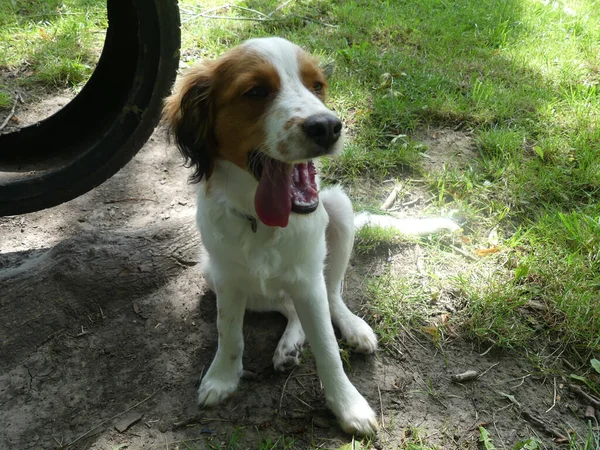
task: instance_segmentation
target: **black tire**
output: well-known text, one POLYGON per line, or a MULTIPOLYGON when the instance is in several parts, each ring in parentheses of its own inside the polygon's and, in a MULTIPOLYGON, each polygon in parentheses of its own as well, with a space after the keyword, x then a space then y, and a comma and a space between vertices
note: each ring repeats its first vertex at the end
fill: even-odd
POLYGON ((15 215, 39 210, 63 203, 87 192, 111 177, 131 159, 149 138, 160 119, 163 99, 169 92, 178 69, 180 41, 180 21, 177 0, 107 0, 108 27, 104 47, 96 68, 89 80, 77 96, 57 113, 35 124, 12 133, 0 135, 0 172, 12 172, 9 177, 0 176, 0 216, 15 215))

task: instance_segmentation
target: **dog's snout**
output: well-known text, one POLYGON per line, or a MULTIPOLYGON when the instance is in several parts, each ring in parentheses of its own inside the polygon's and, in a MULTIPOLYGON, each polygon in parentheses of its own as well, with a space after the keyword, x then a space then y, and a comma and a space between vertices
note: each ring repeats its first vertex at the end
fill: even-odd
POLYGON ((307 117, 301 127, 307 137, 318 145, 326 148, 332 145, 340 138, 342 127, 342 123, 338 118, 331 114, 322 113, 324 114, 317 114, 307 117))

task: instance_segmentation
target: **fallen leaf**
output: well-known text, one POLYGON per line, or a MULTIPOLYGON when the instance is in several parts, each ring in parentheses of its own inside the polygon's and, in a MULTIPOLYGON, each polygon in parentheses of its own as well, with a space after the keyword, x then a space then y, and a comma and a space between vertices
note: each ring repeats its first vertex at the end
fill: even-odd
POLYGON ((502 249, 498 246, 493 246, 493 247, 485 249, 476 249, 475 252, 478 256, 487 256, 487 255, 499 252, 502 249))

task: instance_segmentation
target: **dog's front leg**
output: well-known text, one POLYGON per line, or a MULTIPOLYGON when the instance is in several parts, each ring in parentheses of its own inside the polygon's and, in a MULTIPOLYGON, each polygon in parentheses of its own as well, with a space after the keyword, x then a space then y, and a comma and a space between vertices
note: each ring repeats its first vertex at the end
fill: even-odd
POLYGON ((322 274, 304 283, 296 283, 290 290, 291 297, 315 358, 319 375, 325 390, 328 405, 337 417, 344 431, 364 435, 372 435, 377 431, 378 426, 375 414, 363 397, 351 383, 344 371, 337 342, 331 321, 324 278, 322 274))
POLYGON ((237 388, 242 372, 242 359, 244 347, 243 336, 243 323, 246 301, 245 295, 234 288, 224 285, 216 285, 218 316, 217 320, 218 336, 218 347, 216 355, 201 383, 198 393, 198 402, 200 406, 209 406, 217 404, 231 395, 237 388))

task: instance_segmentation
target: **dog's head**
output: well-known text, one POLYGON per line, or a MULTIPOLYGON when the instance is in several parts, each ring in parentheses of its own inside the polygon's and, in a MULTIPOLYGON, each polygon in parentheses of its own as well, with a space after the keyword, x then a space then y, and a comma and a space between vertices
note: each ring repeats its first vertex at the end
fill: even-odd
POLYGON ((210 178, 216 159, 224 159, 251 173, 258 182, 255 198, 255 207, 260 221, 271 226, 286 226, 291 212, 308 214, 318 207, 318 195, 313 158, 338 153, 342 146, 342 124, 335 114, 324 105, 327 84, 324 73, 315 59, 297 46, 281 38, 263 38, 249 40, 213 61, 204 61, 184 74, 175 85, 173 94, 165 100, 164 116, 182 154, 194 169, 193 181, 210 178))

